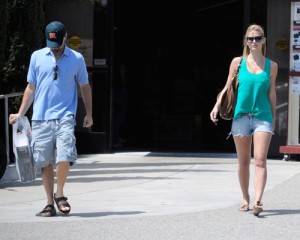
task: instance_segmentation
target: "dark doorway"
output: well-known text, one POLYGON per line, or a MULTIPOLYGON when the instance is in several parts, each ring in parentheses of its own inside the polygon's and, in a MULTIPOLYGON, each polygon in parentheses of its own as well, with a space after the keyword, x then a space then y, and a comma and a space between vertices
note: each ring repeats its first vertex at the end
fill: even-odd
MULTIPOLYGON (((243 23, 243 1, 239 0, 234 1, 180 1, 176 0, 168 1, 160 1, 157 5, 152 1, 146 1, 134 0, 130 1, 114 0, 114 30, 115 42, 114 47, 113 84, 118 91, 121 82, 125 94, 122 99, 123 105, 121 114, 115 109, 114 118, 121 120, 112 125, 115 131, 119 128, 120 140, 114 149, 176 151, 215 151, 230 152, 234 150, 232 138, 225 140, 230 130, 230 122, 222 121, 217 127, 212 124, 209 118, 209 114, 215 102, 216 97, 226 81, 229 65, 232 58, 242 53, 243 23), (126 70, 126 81, 120 81, 119 74, 120 65, 124 65, 126 70)), ((115 90, 114 98, 120 100, 115 90)))

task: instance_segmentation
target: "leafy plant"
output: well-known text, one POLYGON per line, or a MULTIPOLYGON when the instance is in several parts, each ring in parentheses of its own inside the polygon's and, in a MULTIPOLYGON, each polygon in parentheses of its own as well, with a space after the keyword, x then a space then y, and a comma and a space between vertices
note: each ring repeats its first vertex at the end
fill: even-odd
MULTIPOLYGON (((44 39, 43 29, 44 27, 44 23, 43 0, 1 0, 0 11, 1 9, 0 25, 1 29, 0 44, 0 94, 6 94, 16 92, 22 92, 27 85, 26 78, 31 54, 35 50, 42 47, 44 39)), ((10 112, 19 107, 21 97, 17 98, 11 99, 10 108, 10 112)))

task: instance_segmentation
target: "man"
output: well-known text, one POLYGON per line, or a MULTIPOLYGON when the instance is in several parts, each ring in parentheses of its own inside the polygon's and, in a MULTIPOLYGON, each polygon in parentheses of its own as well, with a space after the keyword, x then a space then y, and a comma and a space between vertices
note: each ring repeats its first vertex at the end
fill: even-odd
POLYGON ((87 128, 93 126, 92 111, 92 99, 91 88, 88 79, 88 75, 84 59, 82 55, 66 46, 67 32, 65 27, 61 22, 55 21, 48 24, 45 30, 47 45, 48 46, 36 51, 31 56, 27 79, 28 84, 25 90, 20 108, 17 114, 11 114, 9 117, 10 124, 14 124, 20 117, 24 116, 33 102, 32 127, 32 137, 31 146, 36 168, 41 170, 42 179, 47 198, 47 205, 42 211, 36 214, 36 216, 49 217, 56 215, 55 201, 58 211, 65 215, 69 214, 71 207, 66 198, 63 191, 70 167, 76 162, 77 152, 76 150, 74 130, 78 99, 77 90, 77 84, 79 84, 86 112, 84 119, 83 126, 87 128), (57 188, 54 194, 54 169, 56 167, 57 188))

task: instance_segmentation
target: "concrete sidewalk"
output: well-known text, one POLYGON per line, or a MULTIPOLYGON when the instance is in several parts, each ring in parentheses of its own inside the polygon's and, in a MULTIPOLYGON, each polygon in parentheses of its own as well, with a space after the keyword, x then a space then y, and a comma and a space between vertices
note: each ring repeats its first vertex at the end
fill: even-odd
MULTIPOLYGON (((264 212, 258 217, 254 217, 251 211, 244 213, 238 211, 241 200, 241 194, 237 176, 237 169, 236 156, 231 154, 189 154, 134 152, 126 153, 87 155, 81 155, 77 163, 71 170, 65 189, 65 193, 72 207, 70 215, 66 217, 59 216, 48 218, 37 217, 34 215, 46 205, 44 190, 40 178, 31 183, 21 183, 17 181, 0 182, 0 239, 44 239, 48 237, 55 239, 86 239, 117 240, 128 239, 133 240, 150 239, 157 240, 162 239, 173 240, 206 239, 300 239, 299 225, 300 221, 300 162, 276 160, 268 160, 268 180, 263 200, 264 206, 264 212)), ((250 195, 254 198, 253 177, 253 165, 251 168, 250 195)))

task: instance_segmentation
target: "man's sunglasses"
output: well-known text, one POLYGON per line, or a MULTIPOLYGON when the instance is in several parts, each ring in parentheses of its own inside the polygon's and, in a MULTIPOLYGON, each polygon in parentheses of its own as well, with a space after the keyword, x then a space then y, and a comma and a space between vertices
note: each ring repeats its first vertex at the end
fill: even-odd
POLYGON ((56 64, 53 68, 54 74, 53 80, 57 80, 58 76, 58 67, 56 64))
POLYGON ((253 42, 255 39, 256 42, 260 42, 263 38, 263 36, 256 36, 254 37, 249 37, 245 38, 248 40, 246 41, 253 42))

